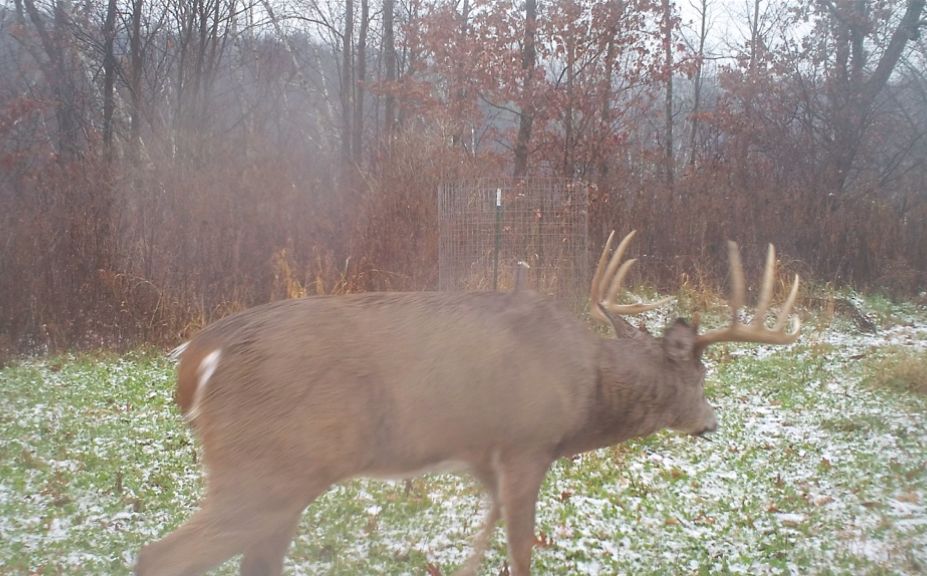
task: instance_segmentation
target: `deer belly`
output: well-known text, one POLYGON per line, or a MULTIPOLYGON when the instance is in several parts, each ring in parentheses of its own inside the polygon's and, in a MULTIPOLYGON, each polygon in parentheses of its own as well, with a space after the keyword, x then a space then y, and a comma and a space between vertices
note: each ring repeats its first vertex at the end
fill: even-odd
POLYGON ((401 480, 414 478, 428 474, 443 474, 447 473, 454 474, 464 473, 469 471, 470 467, 466 462, 459 460, 445 460, 420 466, 407 468, 397 467, 381 467, 364 473, 363 476, 379 480, 401 480))

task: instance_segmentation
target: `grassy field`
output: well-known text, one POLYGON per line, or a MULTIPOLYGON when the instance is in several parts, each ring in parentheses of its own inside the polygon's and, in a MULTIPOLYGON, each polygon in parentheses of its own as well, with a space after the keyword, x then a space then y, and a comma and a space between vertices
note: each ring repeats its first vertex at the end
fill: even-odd
MULTIPOLYGON (((721 428, 710 440, 696 440, 667 433, 557 463, 546 481, 538 508, 539 545, 534 564, 537 574, 927 574, 927 311, 875 299, 861 303, 879 328, 877 334, 862 334, 847 320, 813 316, 800 342, 789 347, 719 346, 711 351, 707 390, 718 410, 721 428)), ((192 512, 202 489, 195 442, 171 403, 174 366, 159 353, 139 352, 127 356, 81 355, 22 361, 0 370, 0 574, 128 574, 137 548, 177 526, 192 512)), ((411 484, 356 481, 334 488, 308 509, 286 565, 288 574, 448 574, 465 559, 485 506, 473 482, 457 476, 430 476, 411 484)), ((500 528, 482 571, 484 575, 504 572, 504 533, 500 528)), ((232 575, 237 567, 230 562, 216 573, 232 575)))

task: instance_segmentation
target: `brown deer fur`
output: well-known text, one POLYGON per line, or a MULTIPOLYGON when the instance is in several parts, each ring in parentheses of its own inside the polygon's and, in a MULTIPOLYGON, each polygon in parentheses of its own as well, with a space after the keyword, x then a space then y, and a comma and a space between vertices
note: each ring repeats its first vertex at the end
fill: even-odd
POLYGON ((190 414, 197 387, 205 386, 192 424, 202 443, 207 492, 201 510, 177 532, 141 550, 135 573, 150 576, 197 574, 236 554, 243 553, 242 574, 278 574, 301 511, 330 485, 355 476, 402 477, 445 467, 470 470, 492 495, 491 525, 500 513, 507 527, 512 575, 528 575, 534 532, 534 506, 544 474, 555 459, 668 428, 696 434, 716 427, 714 412, 703 396, 704 370, 692 350, 696 331, 678 320, 661 340, 646 336, 609 340, 596 336, 584 323, 534 291, 519 291, 510 294, 377 293, 283 301, 245 311, 206 327, 183 351, 178 370, 177 401, 184 414, 190 414), (220 351, 213 375, 201 383, 201 363, 213 351, 220 351))

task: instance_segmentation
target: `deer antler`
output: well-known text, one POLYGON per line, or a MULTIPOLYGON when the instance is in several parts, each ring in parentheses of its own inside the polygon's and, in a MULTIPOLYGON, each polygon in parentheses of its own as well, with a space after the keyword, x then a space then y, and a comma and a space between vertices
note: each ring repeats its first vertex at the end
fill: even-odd
POLYGON ((745 284, 742 265, 738 248, 736 242, 728 242, 730 268, 732 280, 732 293, 729 303, 731 314, 731 324, 725 328, 713 330, 697 336, 695 346, 699 351, 716 342, 752 342, 774 344, 790 344, 798 339, 801 324, 798 316, 793 317, 789 331, 785 331, 785 326, 797 296, 800 277, 796 274, 789 294, 782 308, 777 315, 775 325, 771 329, 766 326, 766 316, 772 295, 775 269, 775 250, 773 244, 769 245, 766 262, 757 308, 752 321, 748 324, 739 323, 737 313, 744 303, 745 284))
POLYGON ((605 316, 605 312, 623 315, 638 314, 661 306, 671 301, 673 297, 667 297, 652 303, 618 304, 616 301, 626 274, 636 260, 621 261, 628 244, 637 231, 632 231, 623 238, 609 260, 608 256, 614 237, 614 230, 609 236, 599 260, 590 290, 591 312, 592 316, 601 322, 610 323, 609 319, 605 316))

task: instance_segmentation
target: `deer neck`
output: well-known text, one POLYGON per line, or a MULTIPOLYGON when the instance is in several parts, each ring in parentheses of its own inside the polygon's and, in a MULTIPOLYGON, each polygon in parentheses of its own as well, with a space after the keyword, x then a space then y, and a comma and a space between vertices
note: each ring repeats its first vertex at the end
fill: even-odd
POLYGON ((674 402, 678 395, 678 384, 672 366, 668 368, 659 350, 645 350, 643 354, 615 354, 614 348, 603 346, 600 352, 599 367, 594 393, 589 400, 586 417, 582 426, 561 445, 561 456, 569 456, 585 451, 617 444, 632 438, 648 436, 670 425, 675 418, 673 410, 674 402))

